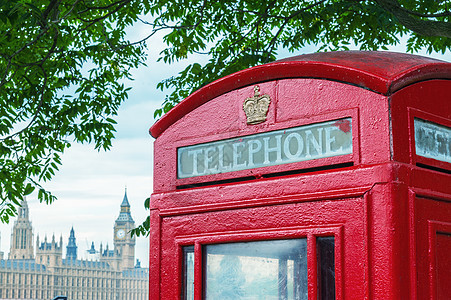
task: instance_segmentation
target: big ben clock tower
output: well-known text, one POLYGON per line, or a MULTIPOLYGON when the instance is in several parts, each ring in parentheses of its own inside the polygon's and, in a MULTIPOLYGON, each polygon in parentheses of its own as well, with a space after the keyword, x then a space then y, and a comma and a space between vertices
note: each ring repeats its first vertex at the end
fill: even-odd
POLYGON ((114 229, 114 249, 115 255, 118 259, 119 266, 118 266, 121 271, 126 269, 130 269, 134 268, 135 242, 135 237, 132 237, 130 232, 135 226, 135 224, 130 213, 130 205, 128 201, 127 193, 125 189, 125 194, 123 200, 121 204, 120 213, 118 217, 115 222, 114 229))

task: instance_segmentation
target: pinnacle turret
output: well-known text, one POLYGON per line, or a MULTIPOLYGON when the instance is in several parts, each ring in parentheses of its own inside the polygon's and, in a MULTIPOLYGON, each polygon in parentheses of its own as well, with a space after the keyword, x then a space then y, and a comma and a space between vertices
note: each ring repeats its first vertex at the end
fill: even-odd
POLYGON ((33 240, 33 231, 31 223, 29 219, 29 214, 28 205, 25 197, 24 200, 20 203, 20 207, 18 211, 18 217, 14 224, 12 232, 11 237, 10 249, 8 259, 19 259, 23 260, 28 259, 34 259, 33 240))
POLYGON ((125 188, 125 192, 123 200, 121 204, 120 211, 120 213, 117 219, 116 218, 116 222, 127 222, 134 223, 134 221, 130 213, 130 206, 127 195, 127 191, 125 188))
POLYGON ((71 260, 76 260, 77 258, 77 250, 78 248, 76 244, 76 240, 74 230, 72 226, 70 233, 68 244, 66 247, 66 259, 71 260))
POLYGON ((126 207, 130 208, 130 205, 128 201, 127 193, 127 189, 125 187, 125 192, 123 200, 121 204, 121 209, 122 207, 126 207))

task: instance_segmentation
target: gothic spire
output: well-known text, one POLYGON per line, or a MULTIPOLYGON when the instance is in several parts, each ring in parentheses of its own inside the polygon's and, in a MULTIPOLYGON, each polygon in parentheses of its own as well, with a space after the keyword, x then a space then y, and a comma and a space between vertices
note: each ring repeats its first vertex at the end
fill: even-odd
POLYGON ((128 201, 127 192, 127 188, 125 188, 125 192, 123 200, 121 204, 121 208, 124 207, 130 207, 130 205, 128 201))
POLYGON ((25 198, 21 201, 18 213, 18 218, 15 220, 13 228, 10 246, 9 259, 31 259, 34 257, 33 242, 33 229, 31 223, 29 219, 29 211, 27 202, 25 198))
POLYGON ((29 216, 29 211, 27 202, 25 196, 21 203, 18 214, 18 220, 22 220, 24 219, 28 220, 29 216))
POLYGON ((70 233, 69 241, 67 246, 66 247, 66 259, 71 260, 76 260, 77 258, 77 248, 75 235, 73 227, 72 226, 70 233))
POLYGON ((120 207, 120 213, 117 219, 116 218, 116 222, 129 222, 134 223, 134 221, 130 213, 130 206, 127 195, 127 191, 125 188, 125 192, 123 200, 120 207))

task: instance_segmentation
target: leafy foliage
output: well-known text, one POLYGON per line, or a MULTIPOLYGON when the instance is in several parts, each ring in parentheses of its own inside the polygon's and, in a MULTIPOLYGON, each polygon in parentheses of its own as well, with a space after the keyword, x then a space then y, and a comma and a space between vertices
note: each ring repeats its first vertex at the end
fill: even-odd
MULTIPOLYGON (((346 50, 352 43, 364 50, 376 50, 400 43, 399 37, 407 36, 407 51, 414 52, 424 48, 431 52, 448 52, 451 44, 450 0, 316 0, 312 1, 286 0, 228 0, 220 1, 198 0, 90 0, 0 0, 0 221, 6 222, 16 214, 22 198, 36 190, 40 201, 50 203, 56 198, 40 184, 51 179, 61 164, 61 154, 74 142, 93 143, 96 149, 109 149, 114 135, 115 116, 119 106, 127 97, 127 89, 123 82, 131 77, 130 70, 145 62, 145 42, 157 32, 165 31, 164 40, 167 46, 161 53, 160 60, 169 63, 185 59, 194 54, 205 54, 209 60, 204 64, 192 63, 178 74, 159 83, 158 88, 172 90, 155 114, 160 116, 197 89, 219 78, 243 69, 276 60, 277 51, 283 48, 295 53, 307 45, 317 45, 318 50, 346 50), (148 35, 142 40, 131 43, 126 39, 125 28, 141 21, 149 26, 148 35), (148 17, 152 22, 142 21, 143 16, 148 17)), ((149 225, 148 218, 134 233, 148 235, 149 225)))
POLYGON ((202 66, 196 63, 188 66, 176 76, 166 79, 157 86, 161 89, 172 89, 172 93, 167 96, 162 107, 155 112, 155 116, 160 116, 197 89, 221 77, 243 69, 275 60, 277 52, 284 48, 294 53, 307 45, 317 45, 317 49, 324 51, 347 50, 352 43, 362 50, 386 49, 390 45, 400 44, 400 37, 407 36, 407 52, 415 52, 425 48, 429 52, 445 52, 451 48, 451 3, 447 1, 411 0, 402 1, 392 0, 322 0, 310 1, 288 0, 258 0, 218 1, 196 0, 191 1, 171 0, 154 1, 150 11, 156 18, 152 25, 153 30, 165 28, 171 31, 163 37, 168 46, 161 54, 161 60, 168 63, 185 59, 191 54, 207 54, 210 60, 202 66))
POLYGON ((127 97, 127 89, 121 81, 130 77, 130 68, 136 68, 144 59, 143 44, 132 45, 125 40, 125 28, 133 23, 141 9, 140 5, 131 5, 133 1, 119 1, 97 0, 88 2, 77 0, 52 0, 42 1, 20 0, 0 0, 0 202, 0 221, 6 222, 16 214, 22 198, 36 190, 40 201, 50 203, 56 198, 40 184, 51 179, 61 164, 61 154, 74 142, 93 142, 97 150, 110 148, 114 132, 115 117, 119 106, 127 97))
MULTIPOLYGON (((150 216, 147 216, 146 220, 140 225, 137 227, 131 230, 132 237, 133 236, 148 236, 150 233, 150 216)), ((144 207, 147 211, 149 209, 150 205, 150 198, 147 198, 144 202, 144 207)))

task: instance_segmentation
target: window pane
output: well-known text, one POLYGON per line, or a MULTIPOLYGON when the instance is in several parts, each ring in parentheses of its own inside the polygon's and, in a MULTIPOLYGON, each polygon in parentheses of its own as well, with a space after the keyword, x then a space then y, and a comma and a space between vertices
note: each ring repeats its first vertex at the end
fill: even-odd
POLYGON ((446 162, 451 163, 451 128, 434 123, 419 119, 415 118, 414 120, 415 136, 415 146, 416 154, 421 156, 438 160, 446 162))
POLYGON ((317 237, 317 243, 318 283, 318 299, 323 300, 331 300, 335 299, 335 262, 334 241, 334 237, 317 237))
POLYGON ((307 283, 307 244, 306 239, 293 239, 291 240, 280 240, 210 245, 204 247, 205 283, 204 294, 206 300, 251 299, 297 299, 308 300, 307 283))
POLYGON ((194 300, 194 246, 189 246, 187 247, 183 247, 184 258, 183 263, 183 282, 182 299, 187 300, 194 300))

